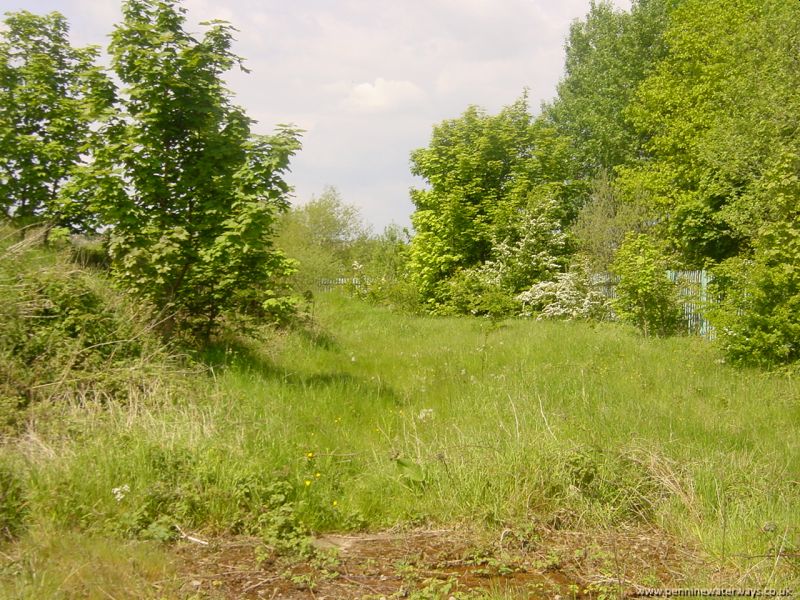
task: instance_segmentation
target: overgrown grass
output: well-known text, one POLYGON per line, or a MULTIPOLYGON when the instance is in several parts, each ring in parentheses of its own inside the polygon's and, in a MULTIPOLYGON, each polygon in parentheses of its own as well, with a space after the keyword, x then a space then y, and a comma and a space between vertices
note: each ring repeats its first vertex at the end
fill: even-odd
MULTIPOLYGON (((180 532, 257 534, 271 546, 303 551, 307 531, 378 529, 398 525, 477 522, 486 527, 524 531, 539 524, 554 528, 609 528, 634 523, 661 527, 702 549, 721 565, 736 568, 758 584, 796 584, 800 578, 797 558, 754 560, 745 556, 798 552, 800 501, 800 385, 789 377, 729 368, 709 343, 695 338, 647 339, 619 326, 555 322, 509 321, 500 325, 474 318, 434 318, 400 315, 330 293, 317 299, 317 325, 288 332, 265 331, 260 339, 222 341, 201 357, 208 374, 175 374, 164 391, 156 383, 120 402, 49 405, 59 418, 33 419, 2 447, 3 461, 25 499, 0 505, 9 515, 24 505, 24 528, 89 538, 172 540, 180 532)), ((42 552, 41 534, 24 534, 14 552, 42 552)), ((0 594, 14 590, 13 578, 3 577, 0 594)))

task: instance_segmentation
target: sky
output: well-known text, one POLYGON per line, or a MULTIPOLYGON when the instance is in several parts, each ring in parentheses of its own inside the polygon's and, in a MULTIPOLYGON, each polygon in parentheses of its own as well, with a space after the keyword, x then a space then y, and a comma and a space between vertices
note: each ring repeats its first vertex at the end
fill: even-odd
MULTIPOLYGON (((410 174, 409 156, 412 150, 428 145, 434 124, 458 116, 470 105, 478 105, 493 113, 517 99, 527 87, 532 109, 553 98, 563 72, 564 46, 571 22, 586 15, 591 0, 183 0, 189 30, 201 35, 200 21, 225 19, 239 29, 233 51, 243 58, 250 73, 232 72, 226 78, 237 100, 258 123, 253 130, 269 134, 277 123, 292 123, 305 130, 302 138, 303 148, 294 158, 287 179, 295 188, 293 202, 304 203, 333 185, 345 202, 358 207, 365 222, 378 232, 391 223, 408 227, 413 209, 408 190, 425 184, 410 174)), ((96 44, 106 48, 109 34, 121 16, 119 0, 0 0, 0 11, 62 12, 70 22, 72 45, 96 44)), ((630 0, 613 0, 616 7, 630 9, 630 0)))

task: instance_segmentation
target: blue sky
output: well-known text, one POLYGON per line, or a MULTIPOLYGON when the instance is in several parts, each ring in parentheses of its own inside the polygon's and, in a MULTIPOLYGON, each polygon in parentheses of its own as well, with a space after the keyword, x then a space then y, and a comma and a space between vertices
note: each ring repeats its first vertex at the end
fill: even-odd
MULTIPOLYGON (((226 19, 239 29, 235 51, 245 58, 250 74, 230 73, 228 80, 237 100, 258 123, 257 132, 268 133, 276 123, 294 123, 306 130, 302 150, 294 159, 289 180, 295 188, 295 200, 300 203, 320 193, 326 185, 336 186, 345 201, 358 207, 366 221, 378 231, 391 221, 406 226, 413 208, 407 190, 418 183, 409 172, 409 152, 428 143, 433 124, 457 116, 471 103, 494 111, 514 101, 527 86, 533 108, 552 97, 563 69, 564 43, 571 21, 586 14, 590 0, 225 0, 184 0, 191 30, 201 32, 198 22, 214 18, 226 19)), ((0 12, 27 10, 34 12, 59 11, 69 19, 74 45, 107 44, 107 35, 121 15, 118 0, 0 0, 0 12)), ((614 0, 617 6, 628 9, 630 0, 614 0)))

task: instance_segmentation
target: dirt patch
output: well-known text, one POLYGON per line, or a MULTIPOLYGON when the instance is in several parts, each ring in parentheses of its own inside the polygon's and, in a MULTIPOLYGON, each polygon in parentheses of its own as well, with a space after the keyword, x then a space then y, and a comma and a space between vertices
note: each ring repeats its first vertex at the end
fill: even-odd
POLYGON ((640 586, 677 586, 700 564, 695 553, 658 531, 630 530, 602 532, 532 531, 525 534, 507 529, 492 537, 462 529, 428 530, 392 531, 369 534, 328 534, 314 538, 312 556, 301 559, 277 555, 256 538, 243 538, 210 540, 208 545, 182 541, 177 547, 184 593, 199 598, 341 599, 426 598, 590 598, 630 596, 640 586))

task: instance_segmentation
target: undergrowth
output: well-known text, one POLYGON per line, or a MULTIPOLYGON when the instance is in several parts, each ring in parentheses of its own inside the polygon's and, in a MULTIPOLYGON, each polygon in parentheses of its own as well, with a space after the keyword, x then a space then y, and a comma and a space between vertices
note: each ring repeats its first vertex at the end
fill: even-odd
MULTIPOLYGON (((795 515, 800 514, 799 388, 793 377, 730 368, 706 341, 691 338, 645 339, 619 325, 423 317, 397 314, 331 293, 317 297, 314 323, 293 329, 264 329, 258 338, 220 339, 197 358, 205 370, 186 373, 127 303, 105 283, 102 273, 75 267, 63 253, 32 247, 3 264, 1 304, 15 318, 3 321, 2 361, 13 382, 3 393, 17 419, 8 419, 0 464, 0 533, 17 541, 6 543, 5 555, 15 557, 40 551, 43 535, 76 535, 85 540, 116 540, 122 550, 132 543, 166 543, 187 536, 249 535, 261 539, 265 552, 309 554, 311 533, 477 522, 489 530, 512 530, 519 539, 543 529, 657 527, 702 550, 714 564, 739 570, 750 583, 788 585, 800 579, 800 565, 791 558, 800 544, 795 515), (63 325, 41 315, 68 315, 63 325)), ((33 587, 45 565, 31 559, 20 572, 33 587)), ((0 578, 0 595, 16 589, 7 569, 0 578)))
POLYGON ((0 228, 0 387, 0 430, 9 433, 24 427, 24 421, 35 414, 41 404, 125 403, 134 395, 152 396, 149 388, 154 385, 162 388, 169 372, 179 367, 165 344, 153 332, 154 325, 146 306, 139 305, 112 289, 103 272, 79 266, 66 243, 52 242, 49 248, 42 247, 43 231, 30 231, 21 239, 19 232, 8 228, 0 228))

